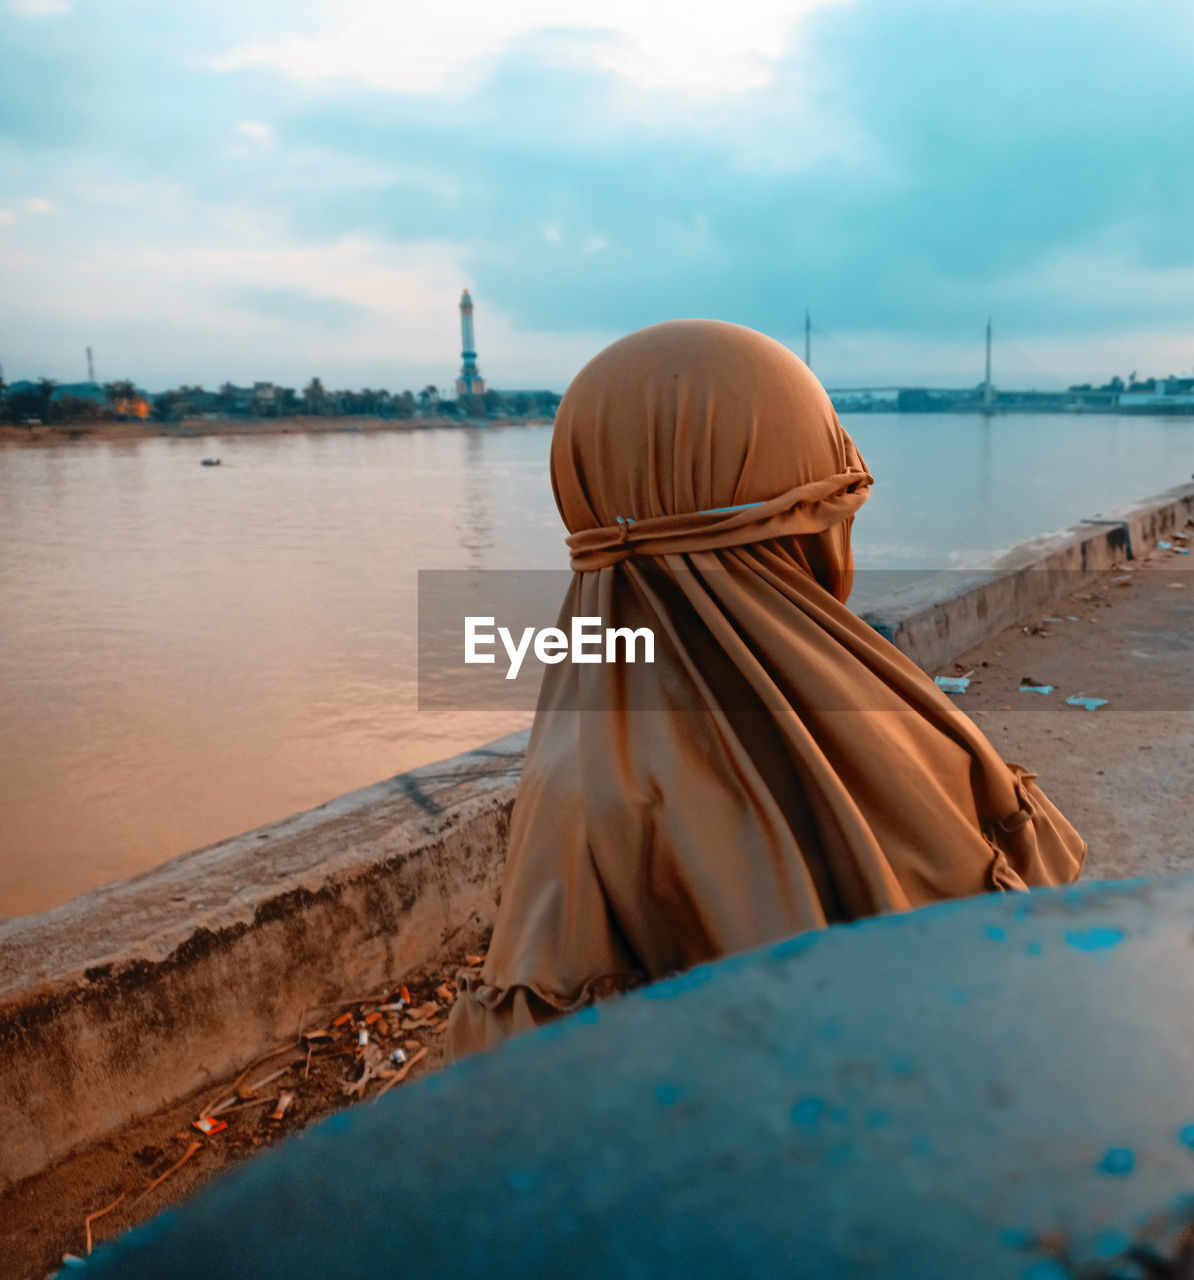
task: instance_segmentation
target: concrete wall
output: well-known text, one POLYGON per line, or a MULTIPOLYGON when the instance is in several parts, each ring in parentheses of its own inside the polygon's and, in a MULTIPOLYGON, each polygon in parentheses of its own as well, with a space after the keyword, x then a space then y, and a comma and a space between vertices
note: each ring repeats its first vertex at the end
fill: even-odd
POLYGON ((1082 579, 1127 561, 1129 546, 1137 555, 1184 526, 1194 513, 1194 484, 1187 484, 1145 501, 1110 512, 1099 518, 1111 523, 1088 523, 1020 545, 989 570, 944 573, 917 583, 868 608, 862 616, 924 669, 932 672, 991 635, 1039 612, 1081 584, 1082 579))
POLYGON ((314 810, 169 862, 150 872, 94 890, 49 913, 7 921, 0 932, 0 1191, 101 1136, 240 1068, 296 1033, 304 1008, 378 991, 449 947, 468 947, 492 919, 506 848, 508 820, 527 737, 524 733, 349 794, 314 810))
MULTIPOLYGON (((240 1068, 295 1033, 304 1008, 379 990, 450 946, 464 946, 492 920, 505 854, 508 821, 527 737, 526 732, 339 798, 315 810, 173 860, 151 872, 92 891, 49 913, 0 925, 0 1191, 73 1151, 240 1068)), ((1111 567, 1126 556, 1124 528, 1093 525, 1023 546, 988 574, 944 576, 873 608, 867 617, 926 669, 941 665, 993 632, 1032 614, 1076 585, 1076 576, 1111 567)), ((1185 523, 1194 509, 1194 484, 1120 512, 1138 552, 1185 523)))

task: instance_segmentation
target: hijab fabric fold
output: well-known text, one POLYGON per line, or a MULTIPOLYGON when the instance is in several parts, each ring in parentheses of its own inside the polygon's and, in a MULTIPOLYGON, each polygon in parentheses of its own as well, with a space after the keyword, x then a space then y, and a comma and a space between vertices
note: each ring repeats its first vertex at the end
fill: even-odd
POLYGON ((979 893, 1069 883, 1079 874, 1087 845, 1021 766, 1004 762, 979 730, 918 667, 845 607, 854 580, 849 531, 873 480, 817 379, 793 353, 760 333, 723 322, 688 320, 652 326, 609 346, 577 375, 560 405, 552 441, 551 476, 575 571, 559 620, 597 615, 607 627, 651 628, 656 638, 655 663, 557 664, 546 669, 512 820, 507 864, 492 942, 479 978, 462 977, 448 1029, 448 1054, 457 1058, 589 1003, 709 961, 828 924, 979 893))

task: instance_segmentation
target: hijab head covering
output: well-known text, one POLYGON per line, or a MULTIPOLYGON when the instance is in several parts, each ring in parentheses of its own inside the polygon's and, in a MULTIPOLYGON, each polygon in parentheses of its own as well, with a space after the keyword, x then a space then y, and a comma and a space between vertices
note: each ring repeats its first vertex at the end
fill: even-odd
POLYGON ((1021 766, 1005 763, 971 721, 909 659, 846 608, 853 574, 849 531, 873 480, 815 376, 793 353, 760 333, 721 321, 683 320, 643 328, 605 349, 576 376, 558 409, 551 450, 551 476, 575 571, 560 618, 599 617, 606 626, 650 627, 656 638, 655 661, 547 666, 513 814, 507 864, 492 942, 480 978, 463 977, 448 1029, 448 1053, 459 1057, 592 1001, 706 962, 827 924, 989 891, 1068 883, 1077 877, 1087 846, 1021 766))

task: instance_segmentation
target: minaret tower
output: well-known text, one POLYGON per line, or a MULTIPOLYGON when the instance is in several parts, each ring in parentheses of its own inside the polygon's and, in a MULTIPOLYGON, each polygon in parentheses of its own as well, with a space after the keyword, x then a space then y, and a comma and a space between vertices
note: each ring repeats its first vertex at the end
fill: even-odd
POLYGON ((457 396, 469 394, 484 394, 485 384, 478 371, 476 357, 473 323, 473 304, 467 288, 462 291, 460 303, 462 342, 462 367, 460 376, 456 379, 456 390, 457 396))
POLYGON ((986 328, 986 352, 985 375, 983 398, 983 413, 990 414, 993 410, 994 394, 991 379, 991 353, 992 331, 991 321, 989 316, 986 328))

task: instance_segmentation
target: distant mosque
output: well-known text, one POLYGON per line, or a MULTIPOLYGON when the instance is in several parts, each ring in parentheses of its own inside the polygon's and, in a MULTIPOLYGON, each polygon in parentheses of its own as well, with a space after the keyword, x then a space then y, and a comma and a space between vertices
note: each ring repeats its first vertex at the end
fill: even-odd
POLYGON ((456 393, 458 397, 469 394, 480 395, 485 392, 485 384, 477 369, 473 321, 473 304, 467 287, 462 293, 460 303, 462 342, 462 365, 461 372, 456 381, 456 393))

